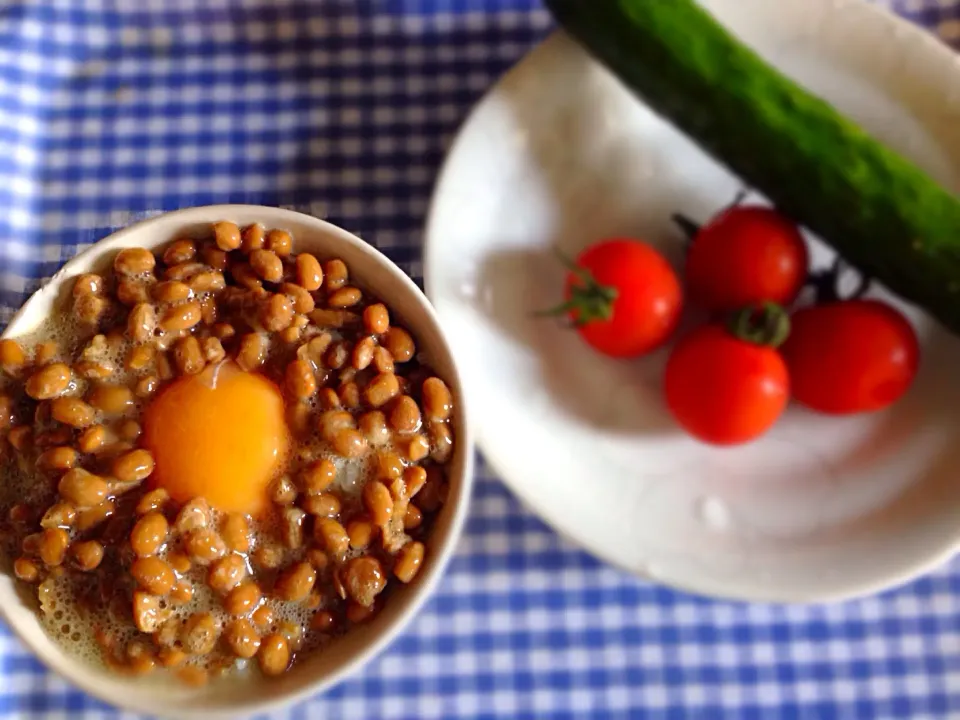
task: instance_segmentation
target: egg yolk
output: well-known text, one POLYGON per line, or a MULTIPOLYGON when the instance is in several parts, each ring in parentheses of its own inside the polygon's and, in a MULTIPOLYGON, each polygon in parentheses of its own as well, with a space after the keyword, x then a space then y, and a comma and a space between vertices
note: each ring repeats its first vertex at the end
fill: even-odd
POLYGON ((147 407, 144 417, 144 443, 154 456, 155 468, 151 478, 152 487, 163 487, 175 501, 183 503, 200 496, 221 511, 257 515, 268 506, 267 489, 287 454, 289 443, 282 394, 274 384, 261 375, 245 372, 230 362, 207 368, 198 375, 184 376, 173 382, 147 407))

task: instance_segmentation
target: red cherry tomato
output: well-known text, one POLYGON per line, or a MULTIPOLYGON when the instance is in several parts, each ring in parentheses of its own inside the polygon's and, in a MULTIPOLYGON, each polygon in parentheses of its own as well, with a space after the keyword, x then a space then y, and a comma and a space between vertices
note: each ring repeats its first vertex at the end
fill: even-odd
POLYGON ((737 337, 721 324, 712 324, 700 328, 679 342, 668 360, 665 377, 665 394, 668 407, 680 425, 693 436, 705 442, 720 445, 740 444, 756 438, 768 430, 780 416, 789 402, 790 380, 786 365, 774 346, 757 344, 737 337))
POLYGON ((584 340, 596 350, 611 357, 624 358, 639 356, 660 346, 670 337, 678 322, 682 307, 682 289, 675 271, 661 254, 646 244, 631 239, 611 239, 594 244, 578 256, 567 279, 566 288, 567 301, 561 308, 573 321, 584 340))
POLYGON ((919 344, 913 327, 900 312, 888 304, 872 299, 859 299, 829 303, 800 310, 793 315, 791 333, 782 350, 791 374, 794 397, 802 404, 824 413, 845 414, 878 410, 888 406, 901 397, 911 385, 919 365, 919 344))
POLYGON ((787 306, 794 301, 802 288, 808 271, 808 256, 806 244, 796 225, 768 207, 737 206, 723 212, 700 230, 689 248, 685 272, 690 300, 707 310, 729 312, 768 301, 787 306))

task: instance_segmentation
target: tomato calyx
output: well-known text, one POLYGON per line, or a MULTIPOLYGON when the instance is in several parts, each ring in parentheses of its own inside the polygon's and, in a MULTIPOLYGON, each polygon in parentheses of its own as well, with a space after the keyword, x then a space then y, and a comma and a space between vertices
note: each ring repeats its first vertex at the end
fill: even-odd
POLYGON ((555 307, 536 313, 540 316, 569 316, 575 326, 580 327, 596 322, 610 321, 613 314, 613 305, 619 295, 617 288, 599 283, 587 269, 577 265, 560 250, 556 248, 555 252, 563 265, 573 274, 577 281, 570 284, 569 290, 570 298, 555 307))
POLYGON ((771 302, 765 302, 757 306, 752 306, 744 308, 733 315, 728 324, 728 330, 735 337, 743 341, 756 345, 777 348, 785 342, 790 332, 790 318, 787 312, 778 304, 771 302))
POLYGON ((687 216, 681 213, 675 213, 671 215, 671 219, 678 227, 688 243, 693 242, 700 231, 702 226, 687 216))
MULTIPOLYGON (((703 227, 685 214, 677 212, 671 215, 671 219, 678 227, 686 239, 688 243, 692 243, 703 227)), ((737 193, 733 200, 717 214, 718 216, 728 211, 741 205, 750 193, 747 189, 741 188, 737 193)))
POLYGON ((806 284, 814 289, 816 304, 824 304, 843 301, 860 299, 870 288, 872 284, 872 278, 864 274, 854 267, 848 264, 838 255, 830 267, 820 271, 810 273, 806 284), (857 287, 847 295, 842 294, 840 290, 840 279, 847 269, 856 271, 860 277, 857 287))

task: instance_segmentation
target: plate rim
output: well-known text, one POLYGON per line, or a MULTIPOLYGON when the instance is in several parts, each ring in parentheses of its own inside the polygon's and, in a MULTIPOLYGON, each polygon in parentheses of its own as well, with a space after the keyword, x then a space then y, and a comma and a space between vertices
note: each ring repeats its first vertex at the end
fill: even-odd
MULTIPOLYGON (((513 477, 488 436, 482 417, 473 416, 475 444, 486 466, 493 470, 495 480, 502 482, 521 503, 563 539, 602 562, 643 580, 675 589, 694 596, 723 600, 802 605, 838 603, 896 589, 941 566, 960 551, 960 534, 938 552, 868 581, 862 580, 844 583, 842 577, 831 589, 820 589, 804 594, 782 594, 750 590, 743 592, 713 581, 699 582, 693 578, 685 580, 660 575, 622 561, 612 548, 591 541, 588 532, 581 535, 570 531, 560 518, 546 514, 527 490, 522 478, 513 477)), ((455 172, 456 160, 477 117, 486 106, 495 101, 514 75, 524 72, 532 54, 551 44, 574 40, 563 29, 555 29, 533 47, 492 85, 475 104, 460 125, 448 148, 432 191, 424 228, 422 263, 425 293, 434 305, 440 296, 435 247, 443 242, 436 227, 438 211, 448 178, 455 172)), ((859 12, 874 16, 871 20, 899 33, 912 46, 924 47, 926 53, 944 65, 950 64, 960 87, 960 55, 928 30, 896 14, 889 9, 866 0, 790 0, 797 4, 803 4, 806 12, 834 13, 841 9, 855 8, 859 12)), ((735 2, 735 0, 712 0, 712 2, 735 2)), ((438 307, 437 311, 443 323, 443 313, 438 307)))

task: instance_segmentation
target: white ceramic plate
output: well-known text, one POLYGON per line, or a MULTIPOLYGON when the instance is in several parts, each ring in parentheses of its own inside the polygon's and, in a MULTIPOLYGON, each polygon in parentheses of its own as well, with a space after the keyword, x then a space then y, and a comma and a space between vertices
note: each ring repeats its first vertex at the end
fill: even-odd
MULTIPOLYGON (((481 102, 461 131, 439 181, 427 229, 426 283, 462 366, 481 447, 501 477, 554 527, 606 560, 664 583, 711 595, 763 600, 816 601, 849 597, 897 584, 945 560, 960 543, 960 342, 911 309, 924 345, 923 368, 911 394, 886 413, 842 419, 819 416, 794 407, 769 435, 750 446, 720 450, 699 444, 679 431, 662 405, 660 383, 665 353, 631 363, 606 360, 587 349, 575 334, 529 314, 559 301, 564 272, 550 252, 557 245, 571 255, 596 238, 624 234, 654 242, 680 265, 681 237, 668 218, 677 210, 703 221, 737 194, 738 181, 640 103, 567 37, 557 33, 512 70, 481 102)), ((770 61, 842 109, 882 139, 914 159, 947 187, 956 189, 960 156, 960 65, 948 48, 891 15, 857 0, 707 0, 704 5, 770 61)), ((815 263, 825 265, 833 256, 814 241, 815 263)))

